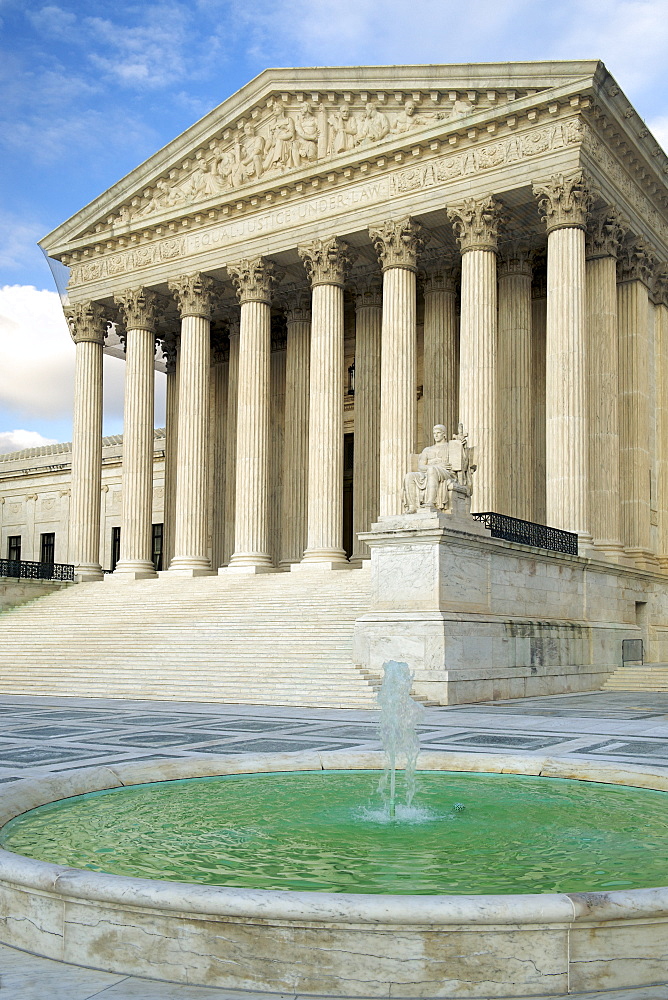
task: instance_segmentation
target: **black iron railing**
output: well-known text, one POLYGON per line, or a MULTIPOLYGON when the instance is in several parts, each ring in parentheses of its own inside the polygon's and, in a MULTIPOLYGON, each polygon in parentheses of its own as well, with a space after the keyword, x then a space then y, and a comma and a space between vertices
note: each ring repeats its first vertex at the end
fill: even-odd
POLYGON ((576 533, 571 532, 493 512, 484 512, 471 515, 476 519, 483 522, 490 531, 492 536, 508 541, 575 555, 578 555, 578 537, 576 533))
POLYGON ((19 560, 0 559, 0 577, 10 577, 24 579, 61 581, 65 582, 74 581, 74 566, 69 564, 48 563, 19 560))

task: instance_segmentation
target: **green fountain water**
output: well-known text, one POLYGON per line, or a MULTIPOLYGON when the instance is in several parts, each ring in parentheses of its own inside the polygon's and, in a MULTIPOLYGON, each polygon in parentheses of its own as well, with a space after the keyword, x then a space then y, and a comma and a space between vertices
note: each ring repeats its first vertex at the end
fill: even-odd
POLYGON ((88 794, 41 807, 13 820, 0 833, 1 846, 23 855, 81 868, 149 878, 251 888, 406 894, 532 893, 649 887, 668 883, 668 793, 586 782, 509 775, 417 772, 417 794, 411 807, 398 802, 393 822, 378 795, 378 774, 371 772, 330 771, 239 775, 157 783, 88 794))

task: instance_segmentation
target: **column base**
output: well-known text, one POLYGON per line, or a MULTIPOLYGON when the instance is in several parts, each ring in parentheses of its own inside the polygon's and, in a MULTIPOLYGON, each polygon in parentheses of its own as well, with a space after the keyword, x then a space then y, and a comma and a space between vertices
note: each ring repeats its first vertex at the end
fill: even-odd
POLYGON ((79 583, 100 581, 105 577, 102 568, 99 564, 90 563, 92 564, 74 564, 75 581, 79 583))
POLYGON ((591 555, 592 557, 622 565, 632 565, 633 561, 628 558, 621 543, 603 540, 604 541, 595 540, 592 547, 591 555))
POLYGON ((354 568, 348 561, 330 560, 320 560, 316 561, 303 561, 299 563, 292 564, 290 568, 292 572, 307 572, 311 571, 318 572, 340 570, 350 570, 354 568))
POLYGON ((220 575, 232 573, 257 574, 277 572, 277 568, 273 564, 269 556, 265 553, 244 553, 240 552, 232 555, 229 565, 218 570, 220 575))
POLYGON ((629 547, 625 549, 626 555, 631 559, 636 568, 649 571, 656 571, 658 564, 657 556, 649 550, 639 547, 629 547))
POLYGON ((366 566, 370 566, 370 554, 365 556, 353 554, 349 560, 349 564, 351 568, 360 569, 366 566))
POLYGON ((280 570, 273 566, 257 565, 252 564, 248 565, 231 565, 219 568, 218 575, 224 576, 228 574, 247 575, 254 575, 280 572, 280 570))
POLYGON ((170 575, 178 575, 188 577, 215 575, 208 560, 207 559, 183 556, 174 556, 171 561, 167 572, 170 575))
POLYGON ((151 578, 156 579, 157 575, 153 563, 137 560, 119 561, 113 574, 106 574, 104 578, 106 582, 128 581, 151 578))

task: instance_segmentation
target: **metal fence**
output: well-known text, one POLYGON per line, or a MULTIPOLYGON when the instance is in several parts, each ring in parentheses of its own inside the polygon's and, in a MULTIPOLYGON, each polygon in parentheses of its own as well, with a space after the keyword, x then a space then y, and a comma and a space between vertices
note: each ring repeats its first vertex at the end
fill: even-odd
POLYGON ((483 522, 490 531, 492 536, 513 542, 576 555, 578 554, 578 537, 576 533, 571 532, 493 512, 484 512, 471 515, 476 519, 483 522))
POLYGON ((21 560, 0 559, 0 577, 9 577, 22 579, 45 580, 69 582, 74 582, 74 566, 69 564, 46 563, 21 560))

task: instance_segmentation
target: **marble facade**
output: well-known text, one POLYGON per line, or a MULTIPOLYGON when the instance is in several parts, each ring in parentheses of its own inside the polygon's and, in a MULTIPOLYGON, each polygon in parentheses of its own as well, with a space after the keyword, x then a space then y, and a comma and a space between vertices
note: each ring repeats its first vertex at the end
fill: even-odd
POLYGON ((602 63, 564 63, 266 71, 43 240, 43 249, 70 269, 68 316, 78 352, 69 557, 84 580, 99 576, 100 360, 111 330, 124 341, 127 362, 120 577, 150 575, 152 386, 155 351, 162 352, 168 371, 165 520, 170 572, 186 575, 229 570, 254 573, 293 566, 332 568, 360 563, 369 550, 356 536, 380 517, 401 513, 401 486, 412 455, 430 442, 431 426, 443 423, 451 436, 463 421, 476 463, 472 509, 509 514, 579 532, 581 552, 634 568, 663 571, 668 565, 668 431, 664 385, 668 378, 668 161, 602 63), (344 434, 353 435, 352 510, 344 510, 344 434), (354 361, 355 390, 346 393, 354 361))

